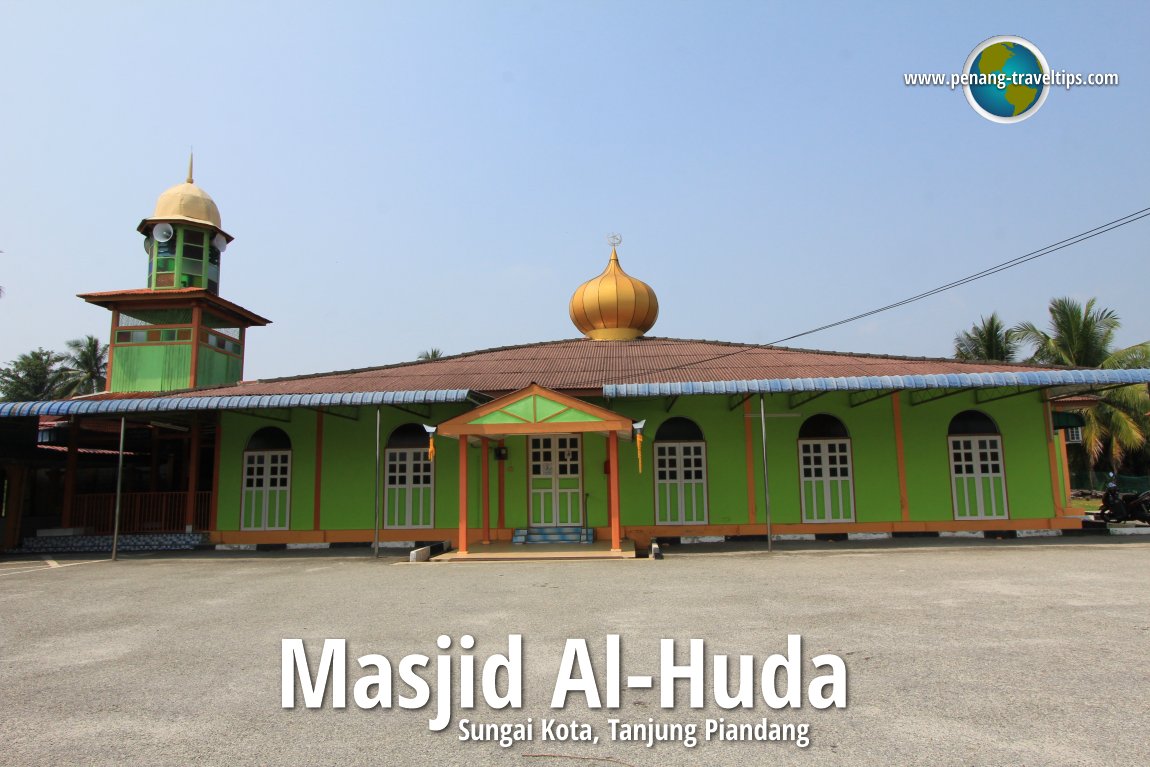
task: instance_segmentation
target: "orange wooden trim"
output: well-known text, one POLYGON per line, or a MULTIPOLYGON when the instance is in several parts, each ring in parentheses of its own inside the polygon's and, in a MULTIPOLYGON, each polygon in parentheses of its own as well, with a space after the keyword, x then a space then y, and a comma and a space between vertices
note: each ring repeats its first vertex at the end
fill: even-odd
POLYGON ((203 329, 202 324, 202 307, 197 305, 192 308, 192 347, 191 358, 190 387, 193 388, 197 387, 200 336, 203 329))
POLYGON ((189 532, 194 528, 196 500, 195 495, 198 488, 198 482, 201 442, 201 426, 198 416, 192 423, 188 447, 189 453, 188 461, 187 498, 185 508, 185 523, 189 532))
POLYGON ((748 524, 755 524, 757 520, 757 501, 756 497, 757 491, 754 469, 754 446, 751 402, 749 399, 743 402, 744 420, 745 454, 748 510, 748 524))
POLYGON ((324 410, 320 407, 316 412, 316 432, 314 493, 313 524, 315 530, 321 530, 321 508, 324 440, 324 410))
POLYGON ((155 324, 133 325, 126 326, 118 325, 113 325, 113 331, 141 331, 154 330, 177 329, 189 329, 192 327, 190 323, 167 323, 165 324, 155 324))
MULTIPOLYGON (((543 419, 542 418, 542 422, 550 421, 566 412, 570 412, 572 408, 568 406, 561 409, 543 419)), ((537 410, 537 401, 535 404, 537 410)), ((536 414, 536 418, 538 421, 538 417, 536 414)))
POLYGON ((1065 430, 1059 430, 1062 466, 1063 472, 1063 486, 1064 493, 1063 497, 1064 511, 1066 510, 1065 505, 1069 503, 1072 491, 1069 464, 1067 441, 1065 430))
POLYGON ((896 391, 891 394, 892 412, 896 450, 897 475, 898 479, 900 508, 902 521, 909 522, 910 516, 905 455, 905 449, 901 411, 901 392, 896 391))
POLYGON ((482 541, 485 545, 490 543, 490 503, 489 480, 489 447, 488 440, 485 436, 480 442, 481 456, 481 482, 482 514, 482 541))
MULTIPOLYGON (((613 425, 603 422, 546 422, 515 424, 465 424, 468 437, 486 436, 499 438, 498 437, 510 435, 570 434, 581 433, 618 433, 630 434, 630 421, 623 425, 613 425)), ((446 433, 439 431, 440 436, 463 438, 455 433, 446 433)))
MULTIPOLYGON (((498 466, 497 483, 497 528, 505 528, 505 474, 506 460, 497 461, 498 466)), ((501 440, 497 443, 500 448, 505 448, 505 440, 501 440)))
POLYGON ((210 510, 210 529, 215 530, 218 525, 218 502, 220 494, 220 472, 223 443, 222 414, 218 414, 216 420, 215 443, 213 461, 213 469, 212 492, 210 510))
POLYGON ((116 343, 114 346, 119 347, 151 346, 162 345, 168 346, 181 345, 187 345, 193 342, 186 340, 180 340, 166 341, 159 340, 155 341, 127 342, 116 343))
POLYGON ((1052 493, 1052 500, 1055 506, 1056 512, 1060 516, 1066 514, 1059 486, 1056 450, 1054 442, 1055 434, 1053 428, 1050 402, 1046 401, 1043 408, 1044 424, 1045 425, 1052 493))
POLYGON ((465 433, 469 435, 520 433, 576 433, 590 431, 626 431, 629 435, 631 427, 630 418, 577 398, 532 383, 527 387, 503 396, 440 424, 438 434, 455 437, 465 433), (603 421, 582 423, 542 423, 528 424, 522 427, 505 424, 473 424, 475 419, 503 409, 510 405, 534 394, 601 419, 603 421), (545 428, 530 431, 522 431, 532 426, 545 428))
POLYGON ((219 318, 226 321, 236 321, 236 325, 249 326, 262 326, 272 323, 268 319, 203 289, 162 289, 147 291, 120 291, 100 293, 78 294, 79 297, 89 303, 111 309, 128 309, 144 306, 149 309, 178 308, 186 308, 190 305, 197 306, 206 306, 219 318))
POLYGON ((72 415, 69 419, 69 427, 65 473, 61 521, 61 527, 70 527, 76 487, 76 477, 78 465, 79 434, 80 428, 78 418, 72 415))
MULTIPOLYGON (((776 535, 814 534, 986 531, 1068 529, 1081 529, 1081 520, 1074 518, 1043 518, 1021 520, 939 521, 906 523, 897 521, 873 523, 775 524, 772 531, 776 535)), ((211 543, 268 543, 351 542, 370 543, 373 539, 373 531, 369 529, 354 530, 302 531, 213 531, 210 535, 211 543)), ((641 546, 647 546, 651 539, 684 536, 761 536, 766 534, 766 524, 761 523, 753 525, 735 524, 681 526, 659 525, 630 526, 626 529, 627 537, 641 546)), ((444 528, 418 529, 391 528, 379 530, 380 541, 451 540, 458 546, 458 530, 444 528)), ((510 541, 514 531, 510 529, 492 530, 492 541, 510 541)), ((597 537, 610 535, 613 530, 609 527, 595 528, 597 537)))
MULTIPOLYGON (((210 531, 208 540, 214 544, 224 543, 241 544, 329 543, 359 543, 370 544, 374 539, 373 530, 366 529, 304 531, 289 530, 281 531, 210 531)), ((380 528, 379 535, 380 541, 393 541, 448 540, 458 546, 456 528, 380 528)), ((514 530, 492 530, 492 541, 511 541, 514 530)))
MULTIPOLYGON (((246 348, 246 327, 240 327, 240 340, 241 352, 246 348)), ((240 373, 239 380, 243 381, 244 361, 244 354, 241 353, 240 358, 240 373)))
POLYGON ((468 527, 468 458, 467 453, 469 448, 466 434, 461 434, 459 441, 459 491, 458 550, 465 555, 468 551, 467 531, 468 527))
POLYGON ((609 483, 609 512, 611 532, 611 551, 621 551, 621 524, 620 519, 621 515, 619 485, 619 461, 618 436, 615 432, 611 432, 608 437, 609 468, 610 472, 609 483))
MULTIPOLYGON (((1049 517, 1045 518, 1005 520, 962 520, 907 522, 897 521, 862 523, 773 523, 772 528, 773 535, 867 533, 984 531, 1066 529, 1081 529, 1081 519, 1049 517)), ((734 524, 676 526, 666 525, 627 526, 627 537, 637 542, 658 538, 686 536, 761 536, 767 533, 765 522, 752 525, 734 524)), ((605 536, 607 529, 599 531, 605 536)))
POLYGON ((529 424, 534 422, 516 414, 505 410, 499 411, 504 415, 517 420, 525 424, 529 424))
MULTIPOLYGON (((230 352, 212 345, 209 343, 200 343, 203 347, 212 352, 232 357, 234 359, 241 359, 241 355, 230 352)), ((187 343, 185 342, 158 342, 166 345, 170 345, 182 343, 187 343)))

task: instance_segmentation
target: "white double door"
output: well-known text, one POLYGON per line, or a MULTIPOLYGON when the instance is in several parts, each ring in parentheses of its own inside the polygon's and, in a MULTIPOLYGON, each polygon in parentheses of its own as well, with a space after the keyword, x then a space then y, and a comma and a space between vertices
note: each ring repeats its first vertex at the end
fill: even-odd
POLYGON ((656 524, 707 524, 706 457, 705 443, 698 441, 678 442, 656 441, 654 449, 655 457, 656 524))
POLYGON ((582 452, 580 435, 555 435, 551 436, 533 436, 529 438, 531 475, 530 480, 531 507, 529 520, 530 526, 567 526, 574 527, 583 525, 582 452))
POLYGON ((285 530, 289 528, 290 512, 290 487, 291 455, 290 451, 245 451, 244 456, 244 468, 241 528, 245 530, 285 530))
POLYGON ((952 475, 952 500, 956 519, 1003 519, 1008 517, 1008 511, 1001 439, 998 435, 977 435, 973 436, 953 436, 949 438, 952 475))
POLYGON ((850 522, 854 520, 853 499, 853 472, 849 439, 805 439, 799 441, 802 513, 804 522, 850 522))
POLYGON ((426 448, 398 448, 386 450, 386 481, 384 527, 389 528, 429 528, 433 526, 434 514, 434 482, 433 463, 426 448))

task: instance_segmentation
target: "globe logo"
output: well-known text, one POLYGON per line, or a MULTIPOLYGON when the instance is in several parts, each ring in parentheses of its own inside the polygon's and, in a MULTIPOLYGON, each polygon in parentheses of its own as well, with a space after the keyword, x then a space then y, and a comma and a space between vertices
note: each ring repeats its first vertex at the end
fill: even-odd
POLYGON ((1044 56, 1034 44, 1018 36, 996 36, 981 42, 968 56, 962 72, 966 80, 963 87, 967 100, 973 109, 987 119, 999 123, 1016 123, 1031 117, 1042 105, 1048 95, 1049 88, 1043 78, 1049 76, 1050 69, 1044 56))

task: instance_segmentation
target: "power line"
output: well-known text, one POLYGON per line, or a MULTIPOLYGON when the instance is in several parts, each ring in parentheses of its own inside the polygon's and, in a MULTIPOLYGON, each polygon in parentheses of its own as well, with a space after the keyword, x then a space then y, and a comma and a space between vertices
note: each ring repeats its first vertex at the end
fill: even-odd
MULTIPOLYGON (((771 346, 833 328, 906 305, 998 273, 1080 243, 1150 216, 1150 207, 1148 207, 1054 243, 964 277, 893 303, 799 333, 770 342, 765 346, 771 346)), ((618 377, 615 381, 701 365, 761 348, 758 344, 699 360, 618 377)))
POLYGON ((1150 208, 1146 208, 1048 246, 930 290, 876 309, 771 342, 767 345, 773 345, 835 327, 912 303, 1000 272, 1042 257, 1150 216, 1150 208))

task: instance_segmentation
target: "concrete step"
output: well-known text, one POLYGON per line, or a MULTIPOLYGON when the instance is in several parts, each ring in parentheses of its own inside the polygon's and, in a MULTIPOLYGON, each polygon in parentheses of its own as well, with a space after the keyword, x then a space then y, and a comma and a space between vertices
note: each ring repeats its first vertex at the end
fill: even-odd
POLYGON ((551 526, 551 527, 518 528, 513 532, 512 543, 518 545, 538 543, 560 543, 585 544, 594 542, 594 530, 588 528, 551 526))

